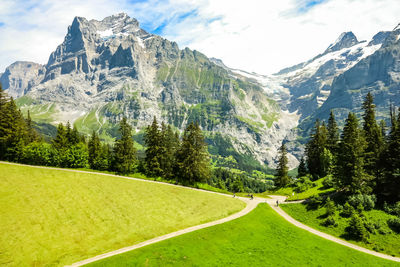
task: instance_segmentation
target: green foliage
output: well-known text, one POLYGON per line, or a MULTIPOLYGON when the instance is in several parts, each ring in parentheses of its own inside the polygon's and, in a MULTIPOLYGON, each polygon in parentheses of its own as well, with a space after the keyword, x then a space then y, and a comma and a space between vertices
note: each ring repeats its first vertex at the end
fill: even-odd
POLYGON ((183 136, 181 144, 177 151, 176 158, 176 165, 175 169, 178 176, 180 180, 184 183, 192 184, 196 182, 204 182, 210 178, 210 164, 209 155, 207 150, 207 146, 204 140, 204 137, 198 124, 190 123, 185 130, 183 136))
POLYGON ((356 208, 360 205, 362 206, 364 210, 372 210, 375 206, 376 200, 377 200, 375 195, 357 194, 355 195, 353 195, 349 196, 348 201, 349 204, 356 208))
POLYGON ((400 217, 396 217, 398 218, 392 218, 387 221, 389 222, 387 222, 390 228, 397 233, 400 233, 400 217))
POLYGON ((287 152, 286 147, 284 143, 283 142, 279 150, 279 155, 278 164, 276 169, 275 180, 275 185, 278 187, 283 187, 287 186, 290 182, 290 179, 288 175, 288 168, 287 164, 288 164, 287 152))
POLYGON ((136 161, 136 151, 132 137, 132 127, 128 124, 126 116, 120 122, 119 131, 121 135, 121 138, 116 140, 113 150, 113 162, 112 166, 115 171, 123 174, 127 174, 133 171, 136 161))
POLYGON ((303 156, 300 161, 300 163, 298 167, 298 176, 296 177, 302 177, 306 175, 307 175, 308 171, 307 173, 307 169, 304 158, 303 156))
POLYGON ((336 156, 338 151, 339 139, 339 132, 338 128, 333 111, 331 109, 330 115, 328 121, 327 132, 328 130, 327 143, 327 148, 331 153, 332 155, 336 156))
POLYGON ((33 142, 23 148, 22 157, 22 162, 28 164, 36 165, 51 166, 57 166, 59 162, 59 156, 57 150, 50 144, 42 142, 33 142))
POLYGON ((340 214, 340 215, 345 218, 349 218, 350 217, 356 212, 354 207, 347 202, 346 202, 344 206, 343 205, 343 209, 340 214))
POLYGON ((334 202, 328 197, 325 204, 326 214, 326 216, 334 216, 336 214, 337 210, 337 209, 334 202))
POLYGON ((364 223, 361 217, 355 213, 351 216, 348 227, 346 229, 346 233, 352 238, 356 240, 364 241, 365 242, 369 238, 369 234, 364 225, 364 223))
POLYGON ((328 133, 324 123, 321 125, 318 119, 314 127, 309 141, 306 145, 307 166, 310 174, 311 174, 314 180, 316 180, 325 176, 329 173, 331 161, 330 155, 326 153, 327 139, 327 135, 328 133))
POLYGON ((335 175, 337 187, 340 189, 348 191, 352 193, 368 193, 372 191, 368 184, 372 177, 364 172, 364 162, 363 155, 366 143, 364 138, 358 126, 358 121, 354 113, 349 113, 346 123, 344 127, 339 147, 339 151, 337 161, 337 165, 335 169, 335 175))
POLYGON ((325 189, 332 188, 335 186, 334 180, 332 176, 333 175, 329 175, 324 178, 326 179, 323 179, 322 184, 325 189))
POLYGON ((161 160, 162 153, 164 152, 165 148, 162 143, 162 138, 157 121, 155 116, 152 123, 152 124, 147 127, 145 131, 144 139, 146 147, 145 154, 146 154, 145 161, 146 164, 145 169, 148 176, 156 177, 162 175, 161 160))
POLYGON ((384 208, 385 212, 386 212, 393 215, 400 216, 400 201, 399 201, 392 205, 388 205, 385 201, 384 206, 384 208))

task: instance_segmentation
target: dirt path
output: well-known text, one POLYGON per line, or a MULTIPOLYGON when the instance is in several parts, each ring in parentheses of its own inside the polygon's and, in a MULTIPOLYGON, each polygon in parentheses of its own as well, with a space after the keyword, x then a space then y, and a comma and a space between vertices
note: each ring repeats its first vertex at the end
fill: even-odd
MULTIPOLYGON (((312 228, 301 223, 294 219, 279 207, 276 204, 277 198, 281 204, 282 203, 285 205, 291 203, 283 203, 281 196, 269 196, 272 198, 267 200, 267 203, 280 215, 286 220, 292 224, 311 233, 326 239, 337 243, 354 249, 362 252, 382 258, 398 262, 400 262, 400 258, 381 253, 361 247, 343 240, 312 228)), ((294 203, 296 202, 291 202, 294 203)))
MULTIPOLYGON (((123 253, 158 242, 174 237, 191 232, 230 221, 236 219, 245 215, 257 207, 258 203, 268 203, 271 207, 274 210, 281 216, 289 222, 294 225, 311 233, 326 239, 362 252, 382 258, 398 262, 400 262, 400 258, 381 253, 364 248, 348 242, 317 230, 298 222, 281 209, 276 203, 277 199, 280 204, 300 203, 304 201, 285 202, 286 196, 269 195, 270 199, 260 198, 256 197, 252 200, 241 197, 235 197, 243 201, 247 204, 244 209, 234 214, 222 219, 191 227, 151 239, 138 244, 123 248, 93 257, 73 264, 68 266, 80 266, 119 254, 123 253)), ((136 178, 100 173, 85 171, 67 169, 39 166, 35 166, 4 162, 0 162, 1 164, 20 165, 36 168, 41 168, 65 171, 81 173, 85 173, 116 177, 126 179, 155 183, 159 183, 171 186, 185 187, 183 186, 161 182, 136 178)), ((184 188, 232 197, 231 195, 187 187, 184 188)))

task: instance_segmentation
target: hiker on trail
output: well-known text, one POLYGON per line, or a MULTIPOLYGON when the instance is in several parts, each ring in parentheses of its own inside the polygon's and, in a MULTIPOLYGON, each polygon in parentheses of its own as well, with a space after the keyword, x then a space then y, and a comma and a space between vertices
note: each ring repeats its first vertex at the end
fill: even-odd
POLYGON ((235 198, 236 194, 235 196, 235 192, 233 195, 233 198, 235 198))
POLYGON ((279 200, 276 200, 276 204, 278 208, 279 205, 279 200))
POLYGON ((253 194, 251 194, 251 200, 253 200, 253 194))

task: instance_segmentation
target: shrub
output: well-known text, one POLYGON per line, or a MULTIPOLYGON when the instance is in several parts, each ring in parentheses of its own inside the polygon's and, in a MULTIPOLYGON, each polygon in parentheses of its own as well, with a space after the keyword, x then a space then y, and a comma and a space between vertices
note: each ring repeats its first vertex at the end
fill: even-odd
POLYGON ((392 218, 388 220, 388 224, 391 229, 397 233, 400 233, 400 217, 396 217, 398 218, 392 218))
POLYGON ((22 162, 28 164, 36 165, 53 166, 57 166, 59 163, 59 159, 57 151, 53 148, 50 144, 42 142, 33 142, 23 148, 22 155, 22 162))
POLYGON ((356 240, 367 241, 369 236, 369 235, 361 218, 361 217, 354 213, 351 217, 349 224, 349 226, 345 229, 348 235, 352 238, 356 240))
POLYGON ((393 215, 400 216, 400 201, 397 202, 393 205, 388 205, 385 201, 384 205, 384 208, 385 212, 386 212, 393 215))
POLYGON ((375 195, 357 194, 358 195, 354 195, 350 196, 348 200, 349 204, 353 206, 353 207, 357 207, 360 205, 362 205, 365 211, 366 210, 370 210, 374 208, 375 206, 376 201, 376 197, 375 195))
POLYGON ((318 195, 313 195, 315 196, 311 196, 309 200, 307 201, 308 207, 307 205, 307 209, 318 209, 322 204, 322 198, 318 195))
POLYGON ((328 227, 330 226, 337 227, 338 225, 338 224, 333 216, 329 216, 323 223, 323 225, 328 227))
POLYGON ((353 206, 352 206, 347 202, 346 202, 340 215, 343 217, 348 218, 352 216, 355 212, 355 210, 353 206))
POLYGON ((366 221, 365 220, 364 225, 365 228, 369 233, 374 234, 375 234, 375 226, 372 222, 366 221))
POLYGON ((331 216, 335 214, 336 212, 336 207, 334 202, 328 197, 326 201, 325 207, 326 209, 326 214, 327 216, 331 216))
POLYGON ((325 188, 325 189, 334 187, 334 181, 332 175, 328 175, 322 182, 323 188, 325 188))

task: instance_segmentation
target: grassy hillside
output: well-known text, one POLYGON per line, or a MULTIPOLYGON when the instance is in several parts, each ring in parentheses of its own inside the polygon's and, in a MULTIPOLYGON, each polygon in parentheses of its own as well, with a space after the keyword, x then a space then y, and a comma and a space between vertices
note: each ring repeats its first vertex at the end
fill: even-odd
POLYGON ((308 183, 305 187, 303 183, 295 183, 290 185, 286 187, 281 188, 256 195, 262 197, 268 195, 283 195, 288 196, 289 201, 301 200, 309 198, 316 195, 323 194, 328 194, 335 190, 332 188, 324 188, 322 182, 327 178, 321 178, 321 179, 308 183), (303 190, 298 190, 302 187, 303 185, 303 190))
POLYGON ((296 227, 289 223, 281 217, 266 204, 261 205, 249 214, 233 221, 187 234, 136 250, 90 264, 94 266, 350 266, 399 266, 399 264, 360 252, 321 238, 296 227))
POLYGON ((244 203, 234 198, 166 185, 99 175, 9 165, 0 163, 0 233, 0 265, 4 264, 12 266, 29 265, 33 266, 54 265, 64 265, 139 242, 180 229, 225 217, 243 208, 244 203))
POLYGON ((390 229, 387 223, 387 219, 395 217, 380 210, 365 211, 366 219, 373 225, 379 225, 379 229, 370 234, 368 242, 350 240, 346 234, 345 228, 348 226, 350 218, 344 218, 340 216, 335 217, 338 225, 336 227, 330 226, 324 226, 323 222, 326 218, 325 214, 327 210, 323 207, 318 209, 308 209, 307 205, 299 204, 280 205, 288 214, 297 220, 316 229, 347 240, 358 245, 374 250, 391 255, 400 256, 400 234, 397 234, 390 229))

